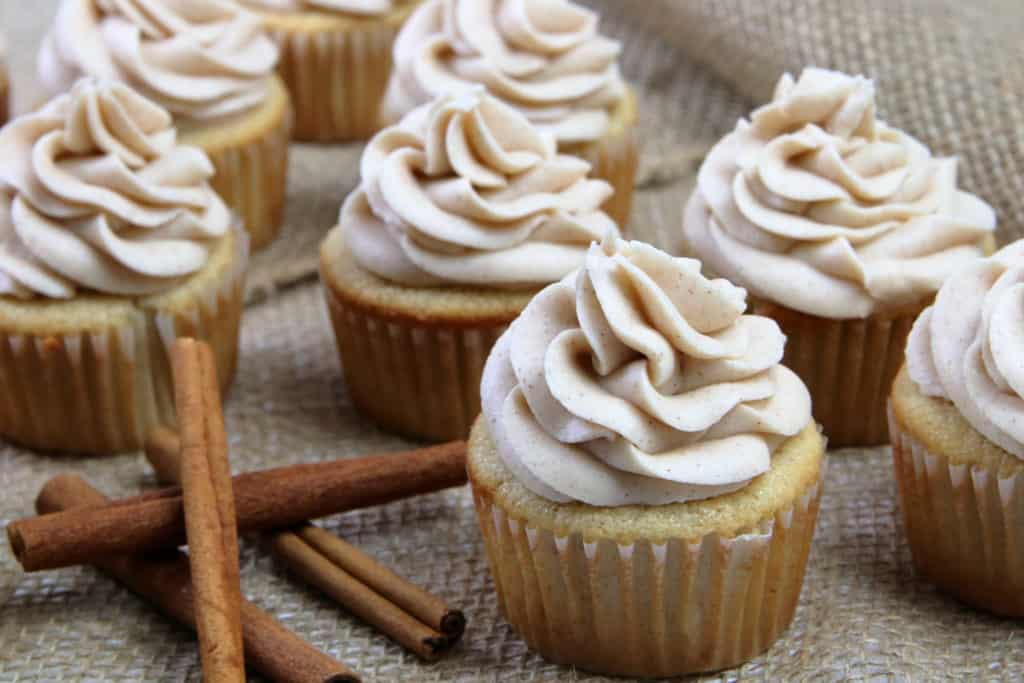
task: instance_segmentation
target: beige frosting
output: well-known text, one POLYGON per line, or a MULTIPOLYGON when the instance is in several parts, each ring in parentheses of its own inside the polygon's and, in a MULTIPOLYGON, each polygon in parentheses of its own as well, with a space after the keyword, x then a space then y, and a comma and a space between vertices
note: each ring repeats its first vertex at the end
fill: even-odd
POLYGON ((581 270, 541 291, 497 343, 485 367, 481 393, 483 413, 499 453, 511 471, 534 493, 557 502, 577 501, 602 507, 635 504, 657 505, 716 496, 741 488, 770 467, 771 455, 784 440, 805 428, 811 419, 809 391, 792 372, 780 364, 786 339, 772 319, 745 314, 746 291, 723 280, 709 280, 701 274, 699 261, 672 257, 646 244, 611 238, 591 246, 581 270))
POLYGON ((362 184, 342 206, 340 222, 359 265, 390 281, 412 286, 469 285, 508 288, 533 288, 556 281, 580 265, 590 243, 617 229, 600 207, 613 191, 606 182, 587 178, 591 166, 578 158, 556 154, 554 139, 538 131, 523 115, 479 89, 460 96, 445 96, 414 111, 401 122, 378 133, 367 146, 361 161, 362 184))
POLYGON ((686 208, 684 231, 690 246, 712 271, 746 287, 753 295, 808 314, 837 319, 863 318, 875 312, 927 301, 951 272, 983 254, 982 241, 996 226, 994 211, 983 201, 957 188, 955 158, 934 158, 920 142, 876 119, 873 82, 822 69, 806 69, 795 83, 787 74, 781 79, 772 102, 754 112, 750 121, 740 120, 735 130, 713 148, 700 170, 697 187, 686 208))
POLYGON ((352 14, 362 16, 377 16, 389 13, 395 5, 395 0, 242 0, 246 4, 253 7, 272 10, 293 12, 307 10, 320 10, 345 14, 352 14))
POLYGON ((1024 241, 1018 241, 1004 248, 991 257, 971 264, 951 276, 941 288, 933 306, 925 310, 916 322, 907 344, 907 363, 910 376, 924 394, 950 400, 973 427, 991 441, 1019 458, 1024 459, 1024 241))
POLYGON ((259 20, 229 0, 63 0, 51 32, 45 37, 39 55, 40 84, 51 96, 65 91, 83 75, 123 81, 178 116, 202 120, 244 112, 264 102, 278 56, 276 45, 265 35, 259 20))
POLYGON ((617 65, 621 44, 597 34, 598 15, 567 0, 428 0, 410 17, 397 38, 394 50, 395 64, 383 106, 386 118, 394 120, 440 94, 464 92, 478 84, 525 114, 535 125, 553 134, 561 145, 599 139, 609 127, 609 112, 627 93, 617 65))
POLYGON ((124 86, 85 79, 38 112, 19 118, 0 131, 0 295, 23 298, 42 297, 62 299, 73 297, 79 289, 125 296, 144 295, 168 290, 206 264, 211 247, 230 227, 230 213, 206 182, 215 172, 208 158, 199 149, 177 146, 170 113, 124 86))

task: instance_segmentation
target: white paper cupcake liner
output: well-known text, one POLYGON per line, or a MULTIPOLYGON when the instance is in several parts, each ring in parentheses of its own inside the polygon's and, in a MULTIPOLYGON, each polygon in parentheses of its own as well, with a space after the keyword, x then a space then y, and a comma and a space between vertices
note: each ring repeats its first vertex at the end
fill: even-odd
POLYGON ((628 676, 659 677, 728 668, 749 660, 770 646, 791 621, 798 602, 821 495, 821 477, 790 507, 780 511, 750 533, 728 538, 713 533, 695 541, 680 538, 658 543, 646 540, 625 544, 606 539, 591 541, 577 533, 563 538, 547 529, 533 527, 513 517, 475 486, 474 499, 502 612, 531 648, 551 661, 599 673, 628 676))
POLYGON ((1000 476, 1000 472, 978 465, 956 464, 945 456, 931 451, 900 424, 890 407, 888 412, 893 448, 894 465, 906 535, 916 568, 922 576, 963 601, 999 614, 1024 617, 1024 483, 1019 475, 1000 476))
POLYGON ((174 310, 151 309, 135 306, 128 323, 61 334, 45 332, 37 334, 13 333, 0 329, 0 435, 30 448, 79 453, 119 452, 141 448, 149 429, 161 423, 173 424, 175 417, 168 351, 175 339, 190 335, 212 343, 225 389, 234 373, 245 273, 248 257, 248 236, 236 228, 235 253, 230 270, 219 283, 187 305, 176 305, 174 310))

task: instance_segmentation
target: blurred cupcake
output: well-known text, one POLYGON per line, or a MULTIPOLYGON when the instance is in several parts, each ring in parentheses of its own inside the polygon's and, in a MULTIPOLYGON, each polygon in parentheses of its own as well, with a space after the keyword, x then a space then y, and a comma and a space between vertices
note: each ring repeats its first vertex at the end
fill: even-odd
POLYGON ((744 314, 746 291, 725 281, 705 278, 696 260, 674 258, 643 243, 610 239, 591 247, 581 270, 540 291, 497 343, 485 367, 481 389, 483 412, 469 438, 468 473, 502 612, 533 649, 552 661, 598 673, 642 677, 666 677, 738 666, 768 648, 790 623, 799 597, 817 513, 823 473, 824 441, 812 419, 809 392, 795 374, 780 364, 786 339, 772 319, 744 314))
POLYGON ((214 188, 241 217, 256 249, 269 243, 278 233, 283 216, 292 108, 284 85, 274 73, 278 55, 275 44, 265 35, 257 18, 242 11, 232 0, 62 0, 53 28, 44 40, 38 59, 42 86, 50 96, 66 91, 82 75, 123 81, 173 114, 181 143, 201 148, 215 165, 214 188))
POLYGON ((0 126, 6 123, 10 113, 10 85, 8 69, 6 59, 6 46, 3 35, 0 35, 0 126))
POLYGON ((560 153, 581 157, 593 164, 592 176, 609 181, 615 192, 603 208, 623 229, 628 224, 638 157, 634 131, 637 120, 636 99, 622 79, 617 61, 621 50, 620 43, 598 34, 598 14, 566 0, 509 0, 499 3, 470 0, 427 0, 410 18, 398 36, 394 52, 394 66, 381 114, 388 124, 439 95, 463 92, 482 84, 495 96, 524 114, 540 130, 555 135, 560 153))
POLYGON ((796 82, 786 74, 780 81, 772 102, 762 107, 713 148, 700 170, 698 185, 685 210, 684 231, 688 247, 713 272, 749 289, 753 312, 776 319, 789 339, 784 363, 796 371, 810 388, 816 416, 833 446, 876 445, 887 441, 884 398, 903 360, 903 348, 912 323, 951 272, 991 251, 996 220, 993 210, 982 200, 957 188, 956 158, 935 158, 920 142, 876 119, 873 82, 822 69, 806 69, 796 82))
POLYGON ((123 85, 85 79, 35 113, 14 120, 0 131, 0 387, 0 436, 31 448, 92 453, 138 449, 151 426, 174 421, 173 395, 167 350, 177 336, 192 336, 210 341, 216 353, 224 388, 234 372, 248 241, 243 231, 232 229, 231 213, 208 183, 215 169, 199 149, 179 146, 169 112, 123 85))
POLYGON ((537 130, 524 116, 479 89, 472 93, 443 97, 410 113, 402 122, 379 133, 367 146, 361 162, 362 184, 343 204, 338 226, 331 231, 321 249, 321 275, 349 389, 356 405, 385 427, 415 437, 437 440, 464 439, 479 410, 479 381, 483 363, 493 343, 539 288, 563 277, 581 264, 590 242, 617 228, 599 208, 612 191, 606 182, 588 178, 589 164, 577 158, 556 154, 554 138, 537 130))
POLYGON ((966 602, 1003 615, 1024 617, 1024 364, 1024 241, 1018 241, 988 258, 969 265, 946 280, 933 305, 917 319, 907 345, 907 362, 892 388, 890 422, 895 468, 906 532, 916 567, 924 577, 966 602))
POLYGON ((294 138, 302 141, 339 142, 367 139, 380 129, 379 110, 391 70, 393 42, 398 31, 420 0, 240 0, 259 17, 280 48, 281 56, 278 71, 290 92, 295 112, 294 138))

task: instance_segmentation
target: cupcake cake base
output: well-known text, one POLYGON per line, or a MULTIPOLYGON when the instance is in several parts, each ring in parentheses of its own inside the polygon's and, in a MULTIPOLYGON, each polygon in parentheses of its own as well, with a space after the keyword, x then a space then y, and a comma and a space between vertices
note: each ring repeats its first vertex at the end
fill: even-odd
POLYGON ((251 247, 255 250, 267 246, 279 233, 284 217, 289 151, 292 123, 292 109, 287 91, 279 78, 271 77, 268 98, 255 110, 213 122, 177 121, 180 144, 198 147, 208 155, 217 171, 210 184, 237 215, 250 236, 251 247))
POLYGON ((493 344, 529 301, 534 292, 512 292, 453 287, 415 288, 389 283, 359 266, 344 241, 342 228, 332 229, 321 249, 320 274, 348 388, 356 406, 383 427, 413 438, 441 441, 465 438, 480 410, 480 380, 484 364, 493 344))
POLYGON ((1005 616, 1024 617, 1024 462, 986 439, 967 422, 951 402, 922 394, 905 369, 900 372, 893 387, 889 413, 895 471, 906 534, 916 568, 922 576, 964 602, 1005 616))
POLYGON ((477 421, 471 434, 468 453, 468 474, 502 613, 530 645, 548 660, 602 674, 642 677, 663 677, 735 667, 767 649, 790 624, 799 598, 822 490, 824 440, 814 424, 786 442, 773 456, 771 470, 740 491, 708 500, 653 507, 629 506, 610 508, 555 503, 536 496, 513 477, 501 460, 482 420, 477 421))
POLYGON ((243 297, 244 274, 248 258, 248 237, 240 231, 231 231, 218 244, 204 268, 185 282, 164 294, 136 299, 84 294, 67 301, 33 299, 24 301, 0 297, 0 405, 0 436, 32 449, 88 454, 129 451, 141 448, 150 428, 175 422, 174 398, 168 352, 175 339, 192 336, 209 342, 214 349, 222 388, 226 389, 234 374, 243 297))

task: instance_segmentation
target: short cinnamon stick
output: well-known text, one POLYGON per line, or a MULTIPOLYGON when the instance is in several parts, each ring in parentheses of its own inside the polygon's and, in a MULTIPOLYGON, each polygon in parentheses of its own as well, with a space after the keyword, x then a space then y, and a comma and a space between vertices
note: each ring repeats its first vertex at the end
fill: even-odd
MULTIPOLYGON (((284 561, 297 575, 327 594, 348 609, 424 659, 433 660, 461 639, 466 622, 462 612, 451 608, 442 600, 405 579, 346 541, 320 528, 306 524, 292 531, 274 532, 268 536, 268 545, 278 558, 284 561), (385 600, 374 599, 377 594, 385 600)), ((158 427, 148 436, 145 455, 162 483, 174 484, 179 480, 181 443, 176 433, 167 427, 158 427)))
MULTIPOLYGON (((291 528, 304 521, 466 484, 465 443, 460 441, 401 453, 286 467, 239 475, 233 478, 238 532, 291 528)), ((6 527, 13 553, 27 572, 90 563, 116 554, 136 554, 162 548, 175 547, 185 542, 182 500, 178 489, 169 489, 72 512, 61 512, 12 522, 6 527)))
POLYGON ((211 683, 244 683, 245 677, 240 609, 241 597, 237 531, 226 436, 222 412, 217 374, 212 351, 208 345, 188 338, 175 341, 170 354, 175 390, 175 407, 181 430, 181 466, 180 475, 194 597, 195 615, 204 681, 211 683))
MULTIPOLYGON (((244 599, 241 606, 245 655, 251 665, 265 677, 279 683, 359 683, 360 677, 342 664, 318 650, 285 628, 272 617, 244 599)), ((194 597, 187 558, 176 549, 152 554, 145 557, 111 556, 95 562, 97 567, 155 606, 160 611, 175 621, 194 630, 195 624, 193 609, 194 597)), ((102 506, 109 501, 78 475, 64 474, 53 478, 44 486, 37 499, 37 508, 40 514, 102 506)))

